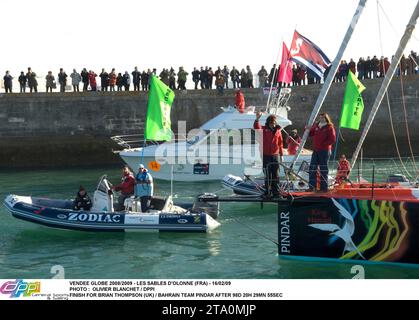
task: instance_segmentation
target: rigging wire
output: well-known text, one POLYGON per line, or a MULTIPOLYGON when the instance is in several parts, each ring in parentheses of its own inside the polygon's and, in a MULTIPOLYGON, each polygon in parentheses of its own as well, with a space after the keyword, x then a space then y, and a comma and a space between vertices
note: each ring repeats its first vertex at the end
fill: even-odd
MULTIPOLYGON (((386 90, 386 97, 390 123, 391 128, 394 142, 399 160, 404 170, 409 177, 413 176, 407 169, 404 163, 403 162, 400 152, 397 138, 394 127, 392 115, 390 102, 388 94, 388 90, 386 90)), ((382 34, 381 29, 380 8, 382 10, 394 32, 395 32, 394 26, 391 23, 384 11, 384 10, 381 5, 379 0, 377 0, 377 17, 378 23, 379 39, 381 54, 382 57, 384 55, 383 50, 382 34)), ((382 62, 382 67, 384 71, 384 59, 382 62)), ((409 131, 407 131, 408 139, 410 141, 409 131)), ((405 122, 407 123, 406 113, 405 115, 405 122)), ((404 97, 402 93, 402 99, 404 102, 404 97)), ((399 72, 400 74, 400 78, 401 76, 401 72, 399 72)), ((411 149, 412 154, 413 156, 413 153, 411 149)), ((415 166, 416 168, 416 163, 415 166)))
MULTIPOLYGON (((380 0, 377 0, 377 12, 379 6, 380 8, 392 30, 395 35, 397 34, 397 32, 395 28, 391 22, 391 21, 386 13, 384 9, 379 1, 380 0)), ((408 57, 410 57, 410 58, 416 66, 417 67, 419 67, 418 63, 417 62, 411 54, 409 54, 408 57)), ((412 34, 412 38, 413 38, 417 41, 419 41, 419 39, 414 36, 416 35, 412 34)))
MULTIPOLYGON (((273 243, 278 246, 279 246, 279 242, 272 238, 268 236, 263 234, 263 233, 247 224, 232 216, 231 215, 226 217, 224 213, 223 216, 224 218, 231 219, 245 227, 252 231, 263 238, 273 243)), ((225 212, 220 209, 220 213, 225 212)))
MULTIPOLYGON (((394 26, 392 25, 390 20, 384 9, 379 1, 377 0, 377 6, 381 6, 380 7, 388 22, 391 27, 396 34, 396 32, 394 26)), ((419 41, 419 40, 413 33, 411 37, 417 41, 419 41)), ((416 64, 417 66, 417 63, 416 64)))
MULTIPOLYGON (((408 143, 411 155, 414 165, 416 173, 418 174, 418 169, 416 165, 415 157, 413 151, 412 145, 411 144, 410 133, 407 119, 407 115, 405 99, 402 75, 403 75, 401 71, 400 72, 400 78, 402 95, 402 99, 404 114, 406 128, 408 143)), ((381 4, 378 0, 377 1, 377 7, 379 6, 380 7, 382 12, 386 18, 389 24, 393 30, 394 34, 396 34, 396 30, 381 4)), ((408 57, 409 57, 418 68, 419 66, 416 60, 410 53, 408 57)), ((413 34, 412 36, 415 40, 419 41, 413 34)))
POLYGON ((407 113, 405 100, 404 93, 403 78, 403 74, 404 73, 400 72, 400 80, 402 96, 402 100, 405 124, 407 135, 408 144, 413 163, 416 174, 418 174, 418 169, 416 163, 414 154, 411 142, 409 127, 407 119, 407 113))

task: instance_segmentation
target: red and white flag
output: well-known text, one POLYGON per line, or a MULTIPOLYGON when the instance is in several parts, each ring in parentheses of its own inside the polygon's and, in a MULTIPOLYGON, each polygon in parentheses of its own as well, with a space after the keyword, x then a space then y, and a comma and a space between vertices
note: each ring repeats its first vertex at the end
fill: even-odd
POLYGON ((310 40, 302 35, 295 31, 290 50, 291 59, 295 62, 304 65, 311 70, 320 77, 322 78, 325 71, 330 65, 331 63, 329 59, 319 47, 310 40))
POLYGON ((288 84, 292 82, 292 66, 293 62, 291 60, 290 53, 285 43, 283 41, 282 57, 278 79, 278 82, 280 82, 288 84))

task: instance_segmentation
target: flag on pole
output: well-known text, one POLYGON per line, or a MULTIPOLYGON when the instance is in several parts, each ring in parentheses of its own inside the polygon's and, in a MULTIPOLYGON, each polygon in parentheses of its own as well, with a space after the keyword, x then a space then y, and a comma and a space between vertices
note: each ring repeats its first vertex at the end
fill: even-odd
POLYGON ((330 65, 331 63, 329 59, 319 47, 310 40, 302 35, 295 31, 291 45, 290 50, 291 59, 295 62, 304 65, 315 73, 321 78, 322 78, 325 71, 330 65))
POLYGON ((279 75, 278 78, 278 82, 280 82, 288 84, 292 82, 292 62, 290 59, 290 53, 285 43, 283 41, 282 57, 279 75))
POLYGON ((175 96, 174 92, 166 85, 154 75, 152 75, 150 81, 150 88, 148 100, 145 135, 145 139, 149 140, 164 141, 169 141, 172 137, 170 111, 175 96))
POLYGON ((359 81, 351 71, 349 71, 348 76, 342 109, 342 115, 340 121, 340 127, 358 130, 360 125, 362 115, 364 108, 363 100, 361 94, 365 90, 365 86, 359 81))

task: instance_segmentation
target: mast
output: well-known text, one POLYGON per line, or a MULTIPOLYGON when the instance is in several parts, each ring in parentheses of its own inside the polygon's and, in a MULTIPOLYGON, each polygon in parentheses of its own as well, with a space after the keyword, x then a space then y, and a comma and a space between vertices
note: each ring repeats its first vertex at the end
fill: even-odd
POLYGON ((326 79, 324 83, 306 127, 300 144, 296 154, 290 166, 292 168, 300 155, 303 149, 308 137, 310 129, 314 123, 317 116, 324 101, 338 68, 341 59, 361 14, 366 4, 367 0, 360 0, 350 24, 337 54, 333 62, 330 70, 326 79))
MULTIPOLYGON (((271 98, 273 87, 275 75, 275 68, 274 68, 272 77, 271 82, 270 89, 268 97, 268 99, 266 107, 267 111, 269 108, 269 106, 271 98)), ((281 48, 280 46, 278 53, 275 65, 276 68, 277 66, 281 50, 281 48)), ((281 42, 282 44, 282 41, 281 42)))
POLYGON ((399 63, 404 50, 408 43, 415 28, 416 22, 418 18, 419 14, 419 1, 418 1, 415 9, 410 19, 405 31, 400 41, 399 46, 396 52, 389 68, 386 74, 378 93, 373 105, 371 112, 361 136, 360 140, 354 153, 351 162, 353 167, 357 160, 358 155, 368 132, 371 126, 380 105, 390 83, 393 77, 399 63))

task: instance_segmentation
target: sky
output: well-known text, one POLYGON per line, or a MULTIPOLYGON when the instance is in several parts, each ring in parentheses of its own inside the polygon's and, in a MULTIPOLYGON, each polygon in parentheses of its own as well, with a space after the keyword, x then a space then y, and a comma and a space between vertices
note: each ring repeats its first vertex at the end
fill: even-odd
MULTIPOLYGON (((318 45, 333 60, 358 4, 359 0, 302 0, 284 1, 214 0, 208 1, 194 0, 168 0, 150 1, 128 0, 115 1, 103 0, 26 0, 12 1, 0 0, 1 5, 0 16, 2 27, 0 58, 0 75, 9 70, 16 79, 20 71, 26 71, 29 66, 39 75, 45 75, 49 69, 56 75, 61 67, 70 74, 74 67, 79 71, 84 67, 100 72, 102 67, 108 70, 115 67, 117 72, 132 71, 135 65, 141 70, 149 68, 177 67, 182 66, 189 72, 195 67, 210 66, 214 69, 218 66, 235 66, 240 69, 249 64, 255 73, 264 65, 268 70, 276 62, 283 40, 289 47, 295 29, 318 45)), ((381 14, 377 15, 377 0, 369 0, 344 56, 348 61, 351 57, 357 60, 361 56, 390 56, 394 53, 401 36, 418 0, 379 0, 381 14), (380 45, 378 17, 380 17, 383 49, 380 45)), ((415 30, 407 51, 419 51, 419 31, 415 30)))

